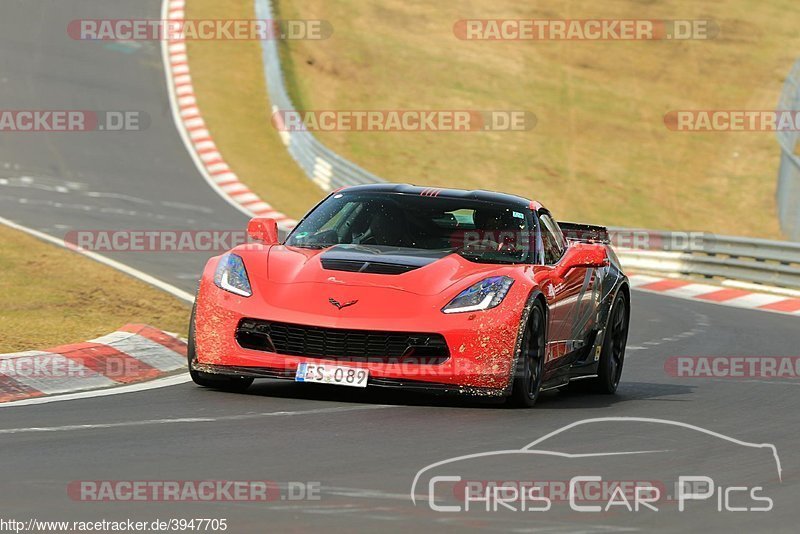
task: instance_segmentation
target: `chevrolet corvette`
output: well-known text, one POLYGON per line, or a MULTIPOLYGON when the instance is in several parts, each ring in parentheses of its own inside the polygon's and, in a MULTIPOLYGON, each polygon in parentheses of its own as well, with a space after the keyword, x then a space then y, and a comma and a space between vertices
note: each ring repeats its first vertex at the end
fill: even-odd
POLYGON ((350 186, 331 193, 305 216, 283 241, 274 220, 257 216, 247 226, 251 241, 208 261, 201 278, 190 322, 188 357, 191 376, 197 385, 226 390, 245 390, 257 377, 354 387, 387 387, 468 395, 504 396, 515 406, 533 406, 541 391, 566 388, 572 381, 586 380, 596 392, 611 394, 617 390, 623 368, 630 313, 629 283, 609 242, 605 227, 557 222, 541 203, 502 193, 431 188, 392 184, 350 186))

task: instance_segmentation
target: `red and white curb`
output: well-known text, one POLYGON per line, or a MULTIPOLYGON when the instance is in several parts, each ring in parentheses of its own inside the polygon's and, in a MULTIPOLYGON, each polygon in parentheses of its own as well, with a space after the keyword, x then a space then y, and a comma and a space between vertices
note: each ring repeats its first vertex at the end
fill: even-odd
MULTIPOLYGON (((233 205, 249 216, 261 216, 275 218, 282 229, 287 230, 295 226, 297 221, 278 211, 248 188, 229 167, 215 144, 198 107, 191 78, 185 38, 170 38, 164 45, 163 53, 171 104, 176 124, 188 149, 200 171, 214 190, 233 205)), ((171 21, 185 21, 185 0, 164 0, 163 9, 165 18, 171 21)))
POLYGON ((736 307, 788 314, 796 316, 800 315, 800 298, 794 298, 783 295, 760 292, 730 287, 723 287, 695 282, 690 280, 634 274, 629 276, 631 287, 635 289, 650 292, 681 298, 736 307))
POLYGON ((150 326, 138 324, 129 324, 115 332, 87 342, 60 346, 40 351, 28 351, 0 355, 0 404, 24 399, 120 386, 157 379, 186 368, 186 344, 176 337, 150 326))

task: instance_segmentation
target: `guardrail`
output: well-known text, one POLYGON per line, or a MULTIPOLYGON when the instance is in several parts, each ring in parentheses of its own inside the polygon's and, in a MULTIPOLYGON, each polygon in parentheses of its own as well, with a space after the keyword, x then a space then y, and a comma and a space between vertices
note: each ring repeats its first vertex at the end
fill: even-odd
POLYGON ((639 241, 650 243, 645 248, 629 247, 614 247, 625 267, 636 271, 700 276, 707 278, 720 278, 800 290, 800 243, 787 242, 700 233, 692 234, 620 228, 608 228, 612 243, 629 242, 638 232, 648 237, 639 241))
MULTIPOLYGON (((662 247, 655 249, 615 248, 627 268, 648 272, 702 276, 706 278, 725 278, 800 290, 800 244, 754 239, 703 234, 702 246, 691 240, 681 243, 674 240, 675 233, 640 230, 651 237, 658 236, 662 247)), ((280 131, 281 138, 291 155, 309 178, 327 192, 343 186, 380 182, 384 180, 340 156, 319 142, 309 131, 294 132, 280 131)), ((274 117, 277 111, 296 111, 286 88, 280 61, 278 39, 262 40, 262 53, 267 87, 274 117)), ((274 12, 271 0, 255 0, 256 19, 274 19, 274 12)), ((609 228, 610 234, 631 233, 639 230, 609 228)), ((797 163, 800 159, 795 156, 791 164, 797 163)))
MULTIPOLYGON (((309 131, 281 131, 280 136, 289 153, 309 178, 321 188, 328 192, 340 187, 359 184, 383 182, 384 180, 336 154, 317 140, 309 131)), ((281 66, 277 39, 261 40, 264 69, 269 97, 272 105, 271 116, 280 111, 296 111, 287 91, 281 66)), ((255 0, 256 19, 273 19, 274 11, 270 0, 255 0)))
MULTIPOLYGON (((788 130, 777 131, 777 136, 781 150, 776 199, 778 207, 778 215, 782 229, 789 238, 795 241, 800 241, 800 132, 788 130)), ((800 61, 798 59, 786 80, 778 106, 778 110, 800 110, 800 61)))

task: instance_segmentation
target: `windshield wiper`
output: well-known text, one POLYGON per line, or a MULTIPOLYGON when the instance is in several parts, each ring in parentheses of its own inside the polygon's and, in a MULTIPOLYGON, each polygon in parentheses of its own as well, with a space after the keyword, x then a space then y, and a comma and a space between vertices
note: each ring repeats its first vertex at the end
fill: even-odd
POLYGON ((287 245, 293 247, 307 249, 318 250, 330 247, 337 245, 332 243, 330 244, 295 244, 287 245))
POLYGON ((525 262, 512 256, 506 257, 491 256, 486 253, 471 253, 462 250, 457 254, 466 259, 477 263, 492 264, 504 264, 511 265, 525 262))

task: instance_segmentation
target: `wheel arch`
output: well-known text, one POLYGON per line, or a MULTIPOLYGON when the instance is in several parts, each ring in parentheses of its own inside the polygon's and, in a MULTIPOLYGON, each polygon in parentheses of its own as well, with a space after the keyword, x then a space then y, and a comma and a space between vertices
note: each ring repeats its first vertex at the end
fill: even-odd
POLYGON ((630 287, 626 279, 620 285, 617 289, 614 296, 612 303, 616 301, 617 296, 621 293, 625 296, 626 300, 626 320, 629 321, 630 320, 631 306, 631 293, 630 287))
POLYGON ((537 302, 541 303, 544 315, 545 341, 545 345, 547 345, 548 339, 548 329, 549 307, 546 299, 543 293, 538 287, 534 287, 530 292, 526 300, 522 313, 515 343, 508 382, 503 391, 503 395, 509 395, 512 389, 513 381, 517 366, 524 332, 530 320, 530 313, 533 307, 537 302))

